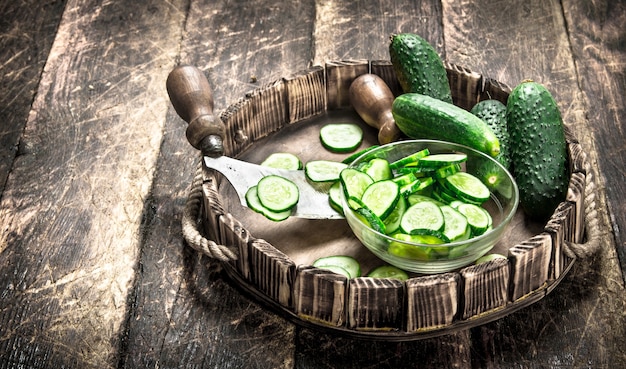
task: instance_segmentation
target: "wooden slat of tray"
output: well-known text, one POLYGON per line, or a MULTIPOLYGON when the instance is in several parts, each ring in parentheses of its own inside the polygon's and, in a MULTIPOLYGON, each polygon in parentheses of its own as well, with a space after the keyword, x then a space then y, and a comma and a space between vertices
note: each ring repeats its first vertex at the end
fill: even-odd
MULTIPOLYGON (((380 315, 375 305, 371 312, 379 320, 359 320, 363 313, 359 298, 369 292, 375 297, 383 284, 349 280, 307 265, 327 252, 351 254, 369 261, 364 263, 369 267, 378 261, 363 246, 354 245, 355 239, 345 222, 293 219, 273 224, 261 216, 241 207, 219 174, 206 169, 205 202, 207 222, 214 224, 219 218, 216 241, 237 248, 241 259, 229 271, 244 288, 294 321, 359 337, 380 339, 403 340, 427 337, 481 324, 506 315, 538 300, 554 288, 573 264, 574 260, 563 252, 564 242, 579 242, 584 235, 585 156, 574 137, 567 132, 572 177, 567 198, 545 225, 527 223, 519 211, 507 237, 493 249, 508 255, 508 259, 495 260, 479 266, 468 266, 458 271, 436 276, 414 276, 402 285, 403 297, 394 300, 387 290, 371 300, 389 303, 392 312, 402 312, 401 323, 390 318, 395 314, 380 315), (441 310, 441 301, 445 301, 449 308, 441 310), (319 233, 333 235, 325 240, 319 233), (243 227, 252 232, 242 232, 243 227)), ((350 81, 360 74, 375 70, 389 80, 394 75, 390 63, 383 61, 369 64, 363 61, 329 62, 324 68, 315 68, 290 76, 250 94, 227 110, 221 117, 231 127, 229 131, 233 143, 231 154, 253 162, 261 160, 279 147, 299 147, 304 162, 325 154, 325 159, 338 159, 337 155, 318 150, 315 134, 323 122, 359 118, 349 109, 345 109, 345 93, 350 81), (296 105, 305 102, 308 106, 301 110, 288 106, 278 108, 279 114, 261 114, 255 110, 281 101, 296 105), (303 132, 304 137, 292 142, 287 140, 294 134, 303 132), (327 94, 323 96, 323 87, 327 88, 327 94), (329 106, 344 108, 332 110, 329 106), (328 93, 328 82, 332 87, 328 93)), ((467 109, 482 98, 493 97, 506 101, 509 88, 459 66, 447 66, 453 94, 461 92, 475 97, 454 98, 467 109)), ((374 134, 366 131, 365 145, 376 143, 374 134)))

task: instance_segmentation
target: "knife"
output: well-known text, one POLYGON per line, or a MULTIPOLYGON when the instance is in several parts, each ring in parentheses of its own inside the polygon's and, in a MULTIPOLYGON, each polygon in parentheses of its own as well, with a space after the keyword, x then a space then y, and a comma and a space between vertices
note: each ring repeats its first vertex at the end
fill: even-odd
POLYGON ((269 175, 278 175, 290 180, 298 186, 299 192, 299 200, 292 214, 293 217, 312 219, 343 219, 343 216, 330 206, 328 194, 313 187, 308 181, 303 170, 284 170, 266 167, 228 157, 224 155, 223 141, 225 134, 224 124, 218 116, 213 113, 214 106, 212 89, 203 73, 194 66, 185 65, 174 68, 167 77, 166 86, 170 100, 178 115, 189 124, 186 131, 187 138, 191 145, 202 152, 205 166, 219 172, 228 180, 235 190, 242 205, 248 207, 245 196, 249 188, 257 184, 262 177, 269 175))

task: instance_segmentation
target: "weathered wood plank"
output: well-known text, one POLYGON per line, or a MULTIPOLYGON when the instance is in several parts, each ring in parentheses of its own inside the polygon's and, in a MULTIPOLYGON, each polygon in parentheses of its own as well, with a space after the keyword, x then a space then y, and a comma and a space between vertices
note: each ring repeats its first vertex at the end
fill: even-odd
MULTIPOLYGON (((193 177, 197 155, 185 140, 185 123, 170 110, 151 199, 152 218, 145 226, 146 241, 141 259, 142 271, 136 285, 136 306, 129 319, 124 367, 132 368, 158 365, 162 367, 231 367, 288 368, 293 365, 294 339, 294 326, 274 314, 266 311, 231 286, 229 278, 222 272, 219 264, 205 257, 201 258, 181 241, 180 218, 187 188, 193 177)), ((229 106, 244 97, 247 92, 287 75, 306 68, 310 59, 310 38, 314 8, 312 2, 295 2, 281 3, 265 0, 238 2, 200 0, 191 2, 188 10, 181 8, 187 18, 180 53, 180 63, 194 65, 205 71, 214 91, 216 113, 220 114, 229 106)))
MULTIPOLYGON (((604 127, 604 121, 592 122, 585 110, 600 111, 603 103, 584 98, 580 86, 586 85, 586 76, 579 76, 580 65, 585 65, 584 57, 572 55, 572 34, 586 33, 591 27, 590 21, 578 28, 582 19, 565 19, 559 1, 502 2, 497 5, 487 1, 459 2, 444 0, 443 4, 446 51, 449 60, 506 83, 512 87, 525 78, 532 78, 546 85, 557 101, 566 122, 594 162, 600 156, 591 136, 596 127, 604 127)), ((476 367, 506 368, 558 361, 569 367, 593 366, 623 366, 626 360, 622 350, 614 345, 624 334, 625 319, 623 314, 615 313, 624 309, 624 289, 615 256, 615 245, 605 232, 601 254, 594 258, 577 261, 571 272, 552 294, 532 306, 498 321, 473 330, 473 346, 478 352, 473 358, 476 367), (607 326, 604 322, 616 319, 618 323, 607 326)), ((604 229, 608 231, 604 198, 604 187, 601 182, 596 194, 601 198, 600 212, 604 229)), ((590 53, 598 44, 597 39, 585 38, 586 42, 579 45, 578 53, 590 53)), ((614 92, 590 89, 589 94, 610 95, 623 92, 623 85, 614 92)), ((597 87, 604 89, 610 76, 606 73, 597 87)), ((595 5, 585 3, 589 14, 595 5)), ((612 148, 623 146, 622 140, 613 144, 612 148)), ((596 73, 592 64, 587 70, 589 74, 596 73)), ((572 10, 573 16, 578 17, 581 12, 572 10)), ((613 23, 621 18, 614 14, 613 23)), ((602 72, 607 69, 595 64, 602 72)), ((604 114, 596 119, 606 119, 604 114)), ((613 157, 608 163, 618 158, 613 157)))
POLYGON ((39 77, 43 69, 55 36, 58 25, 62 15, 65 3, 61 1, 45 3, 35 0, 23 0, 17 1, 3 2, 0 6, 0 14, 2 14, 2 22, 0 26, 0 89, 0 134, 0 194, 3 192, 6 180, 18 150, 18 146, 39 81, 39 77))
POLYGON ((578 61, 576 65, 586 109, 588 124, 587 128, 595 140, 594 145, 598 159, 594 166, 600 169, 604 182, 611 222, 622 272, 622 278, 626 283, 626 238, 621 230, 626 229, 626 204, 623 200, 623 195, 626 191, 624 180, 624 172, 626 133, 623 120, 626 115, 626 74, 624 66, 626 58, 626 45, 624 39, 624 26, 626 22, 626 3, 622 1, 602 1, 589 3, 585 1, 572 0, 563 2, 565 16, 571 37, 573 57, 578 61))
POLYGON ((140 246, 140 224, 145 200, 151 187, 167 106, 163 83, 176 52, 182 18, 174 3, 119 1, 76 0, 68 2, 45 68, 22 138, 22 148, 8 179, 0 204, 0 263, 2 270, 0 277, 0 327, 0 357, 6 358, 7 367, 53 367, 112 368, 117 366, 120 331, 126 317, 127 296, 135 274, 140 246))
POLYGON ((302 369, 335 368, 375 368, 379 369, 412 368, 462 368, 471 367, 467 358, 471 357, 470 347, 467 343, 469 337, 465 333, 448 335, 437 338, 411 342, 376 342, 362 341, 329 335, 303 328, 298 334, 296 344, 295 368, 302 369), (437 354, 438 350, 445 354, 437 354))

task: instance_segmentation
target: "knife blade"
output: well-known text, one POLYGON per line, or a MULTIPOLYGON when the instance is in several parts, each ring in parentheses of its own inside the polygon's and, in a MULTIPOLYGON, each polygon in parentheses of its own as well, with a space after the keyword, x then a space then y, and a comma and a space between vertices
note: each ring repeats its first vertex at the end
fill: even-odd
POLYGON ((343 219, 343 216, 331 207, 328 198, 328 194, 313 187, 308 181, 303 170, 285 170, 272 168, 254 164, 225 156, 217 157, 217 158, 205 156, 204 161, 206 167, 213 169, 219 172, 228 180, 235 190, 242 205, 248 207, 245 197, 245 195, 249 188, 256 185, 262 178, 268 175, 277 175, 290 180, 296 184, 299 190, 299 200, 292 214, 294 217, 310 219, 343 219))

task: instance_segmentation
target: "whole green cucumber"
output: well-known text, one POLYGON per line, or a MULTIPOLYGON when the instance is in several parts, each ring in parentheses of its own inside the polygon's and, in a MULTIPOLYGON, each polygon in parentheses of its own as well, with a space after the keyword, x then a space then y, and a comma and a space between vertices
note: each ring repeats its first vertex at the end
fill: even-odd
POLYGON ((470 112, 484 121, 492 130, 500 142, 500 153, 495 157, 505 168, 510 169, 510 150, 509 135, 506 117, 506 105, 498 100, 492 99, 487 99, 479 102, 473 106, 470 112))
POLYGON ((392 65, 404 93, 418 93, 436 98, 446 102, 452 103, 451 91, 446 70, 440 57, 434 48, 424 39, 418 35, 410 33, 401 33, 391 35, 391 41, 389 46, 390 58, 392 65))
POLYGON ((531 81, 524 81, 515 87, 508 97, 506 115, 511 143, 511 154, 513 173, 519 188, 520 198, 520 206, 531 219, 543 221, 550 217, 559 203, 565 199, 568 184, 567 149, 562 119, 558 106, 549 91, 541 84, 531 81))
POLYGON ((419 139, 436 139, 466 145, 494 157, 500 153, 500 144, 498 138, 484 121, 464 109, 432 97, 416 93, 406 93, 397 97, 392 105, 392 113, 399 129, 410 138, 419 139))

